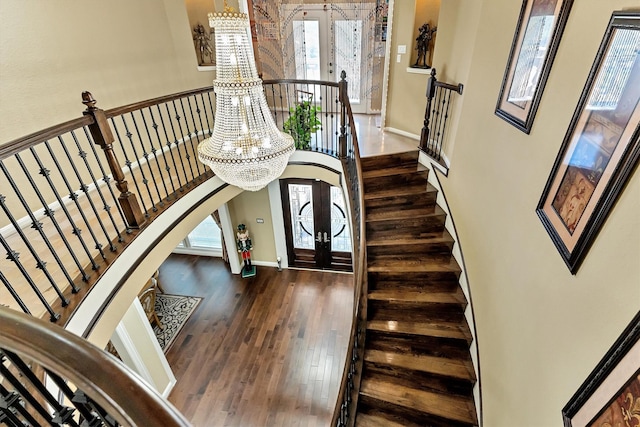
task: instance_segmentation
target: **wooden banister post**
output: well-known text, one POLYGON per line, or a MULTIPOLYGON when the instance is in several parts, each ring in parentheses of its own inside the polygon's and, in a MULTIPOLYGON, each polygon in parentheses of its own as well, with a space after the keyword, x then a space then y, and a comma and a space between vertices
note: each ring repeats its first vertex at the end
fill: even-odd
POLYGON ((436 73, 436 69, 432 68, 430 76, 427 83, 426 93, 427 103, 424 116, 423 128, 422 128, 420 140, 420 148, 424 150, 428 150, 429 126, 430 117, 431 111, 432 100, 435 94, 436 73))
POLYGON ((344 160, 347 156, 347 147, 346 124, 346 114, 347 116, 346 102, 348 102, 348 83, 346 80, 346 73, 343 69, 340 75, 341 79, 339 83, 339 101, 341 105, 341 111, 339 145, 339 157, 344 160))
POLYGON ((90 92, 84 91, 82 94, 82 103, 88 107, 83 113, 83 115, 93 116, 94 122, 88 126, 95 144, 99 145, 104 152, 110 169, 117 188, 120 192, 118 199, 129 227, 138 229, 143 226, 146 220, 140 208, 136 195, 128 190, 128 185, 121 167, 115 155, 113 148, 114 137, 106 117, 104 111, 96 107, 96 101, 90 92))

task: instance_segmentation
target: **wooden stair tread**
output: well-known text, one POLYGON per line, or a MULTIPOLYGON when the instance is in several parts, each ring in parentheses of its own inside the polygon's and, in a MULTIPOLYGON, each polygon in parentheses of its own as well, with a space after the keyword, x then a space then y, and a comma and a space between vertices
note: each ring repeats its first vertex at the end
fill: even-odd
POLYGON ((373 156, 361 157, 361 165, 363 172, 373 169, 379 169, 384 167, 401 165, 404 164, 409 164, 418 165, 419 150, 413 150, 411 151, 373 156))
POLYGON ((421 291, 419 290, 413 291, 393 289, 371 291, 368 295, 368 300, 375 301, 383 301, 405 303, 414 303, 418 304, 423 303, 460 304, 466 304, 466 298, 461 288, 458 286, 454 292, 430 292, 427 290, 421 291))
POLYGON ((400 221, 404 219, 407 219, 423 217, 447 215, 439 206, 435 205, 435 206, 404 209, 393 211, 372 212, 365 215, 365 222, 370 223, 381 221, 400 221))
POLYGON ((377 400, 387 402, 397 406, 419 411, 427 414, 471 425, 477 425, 475 409, 473 399, 465 397, 445 395, 427 391, 415 389, 371 378, 364 378, 361 383, 360 394, 377 400))
POLYGON ((437 244, 444 244, 453 243, 454 241, 452 237, 447 230, 434 232, 418 237, 401 237, 393 239, 375 239, 367 242, 367 247, 391 246, 398 245, 403 246, 407 246, 437 244))
POLYGON ((472 337, 466 321, 453 323, 443 322, 413 322, 371 319, 367 323, 367 329, 373 331, 403 335, 429 336, 431 337, 464 340, 470 344, 472 337))
POLYGON ((366 350, 365 355, 365 361, 371 363, 382 365, 387 365, 398 368, 409 370, 435 374, 475 382, 476 379, 472 363, 468 360, 461 360, 425 355, 403 354, 378 350, 366 350))
POLYGON ((387 418, 376 415, 364 413, 358 413, 356 417, 355 426, 358 427, 406 427, 406 424, 402 423, 398 423, 391 420, 387 418))
POLYGON ((404 164, 392 167, 387 167, 379 168, 368 170, 363 172, 363 179, 369 179, 389 176, 410 173, 419 172, 417 163, 412 163, 410 164, 404 164))
POLYGON ((388 259, 368 260, 367 272, 370 272, 451 272, 459 274, 461 270, 457 262, 453 257, 446 262, 439 260, 426 257, 416 257, 415 259, 395 260, 388 259))
POLYGON ((389 188, 381 191, 377 191, 365 192, 364 196, 365 204, 367 200, 371 200, 381 198, 385 198, 398 196, 413 195, 418 195, 422 193, 427 193, 437 191, 434 187, 425 180, 424 184, 406 186, 402 187, 389 188))

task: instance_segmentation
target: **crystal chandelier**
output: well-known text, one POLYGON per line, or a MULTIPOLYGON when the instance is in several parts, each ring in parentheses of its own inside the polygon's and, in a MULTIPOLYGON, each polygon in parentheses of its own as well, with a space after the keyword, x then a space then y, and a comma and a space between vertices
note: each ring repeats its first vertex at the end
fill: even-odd
POLYGON ((198 156, 201 161, 210 166, 214 173, 223 181, 249 191, 258 191, 280 176, 286 167, 289 158, 295 149, 293 137, 278 130, 266 101, 261 80, 258 76, 249 34, 249 20, 247 14, 226 11, 222 13, 209 13, 210 26, 215 29, 216 59, 216 78, 213 83, 214 91, 216 95, 216 115, 212 136, 198 145, 198 156))

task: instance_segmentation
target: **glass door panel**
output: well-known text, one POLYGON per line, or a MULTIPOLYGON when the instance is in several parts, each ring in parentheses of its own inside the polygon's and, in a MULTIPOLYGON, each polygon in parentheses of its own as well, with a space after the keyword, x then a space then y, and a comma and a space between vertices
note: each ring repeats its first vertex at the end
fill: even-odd
POLYGON ((339 187, 331 186, 331 233, 332 237, 331 246, 331 250, 334 251, 350 252, 352 247, 349 225, 347 221, 346 209, 342 192, 339 187))
POLYGON ((309 249, 313 250, 315 247, 314 234, 314 220, 313 216, 314 212, 312 194, 312 185, 290 184, 288 187, 290 207, 291 220, 293 235, 293 244, 294 248, 303 249, 309 249))

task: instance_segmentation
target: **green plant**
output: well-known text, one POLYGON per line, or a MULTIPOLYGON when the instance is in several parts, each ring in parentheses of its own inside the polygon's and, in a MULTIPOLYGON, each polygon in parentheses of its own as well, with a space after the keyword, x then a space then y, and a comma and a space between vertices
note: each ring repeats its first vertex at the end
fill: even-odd
POLYGON ((283 127, 285 132, 289 133, 294 139, 296 149, 308 149, 310 145, 312 134, 321 129, 321 122, 317 114, 322 110, 319 106, 312 105, 310 101, 302 101, 294 107, 290 107, 290 116, 285 122, 283 127))

